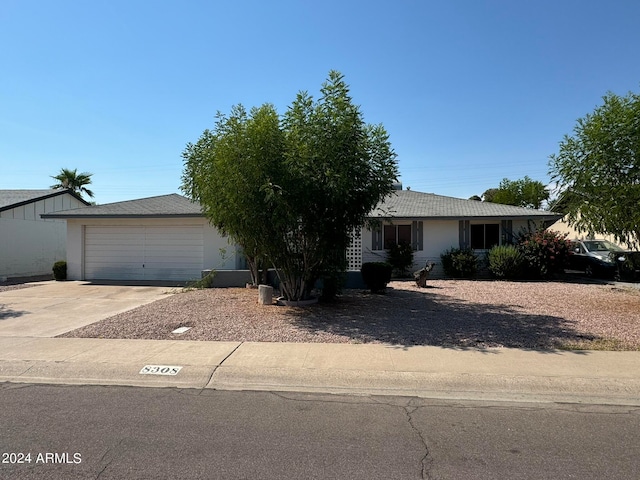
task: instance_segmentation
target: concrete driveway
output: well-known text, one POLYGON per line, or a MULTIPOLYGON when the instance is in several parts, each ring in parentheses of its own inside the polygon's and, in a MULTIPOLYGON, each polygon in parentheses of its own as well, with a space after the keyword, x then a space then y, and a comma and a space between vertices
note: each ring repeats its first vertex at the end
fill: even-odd
POLYGON ((53 337, 136 307, 162 298, 175 290, 169 287, 145 286, 99 285, 80 281, 69 281, 63 282, 50 281, 32 284, 28 287, 0 292, 0 337, 53 337))

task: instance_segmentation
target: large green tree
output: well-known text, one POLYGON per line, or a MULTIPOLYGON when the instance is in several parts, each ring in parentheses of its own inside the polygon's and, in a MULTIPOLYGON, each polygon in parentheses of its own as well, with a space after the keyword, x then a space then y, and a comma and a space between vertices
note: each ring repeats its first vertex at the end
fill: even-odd
POLYGON ((482 197, 484 202, 496 203, 538 209, 542 207, 543 202, 549 199, 549 191, 542 182, 533 180, 526 175, 523 179, 514 180, 510 180, 506 178, 502 180, 498 188, 492 188, 485 191, 482 197))
POLYGON ((493 203, 496 194, 498 190, 497 188, 489 188, 481 195, 482 201, 493 203))
POLYGON ((386 196, 391 193, 398 173, 396 159, 385 129, 380 125, 367 125, 358 106, 354 105, 343 76, 333 70, 321 89, 321 95, 317 100, 305 92, 300 92, 281 118, 271 106, 265 105, 246 114, 241 107, 235 107, 229 118, 220 114, 214 131, 206 131, 196 144, 188 145, 184 153, 183 192, 200 202, 212 223, 223 230, 245 250, 263 258, 277 270, 283 295, 290 300, 300 300, 308 297, 317 278, 331 279, 345 268, 345 251, 349 244, 352 231, 365 223, 368 213, 386 196))
POLYGON ((258 108, 254 108, 248 113, 242 105, 234 106, 228 116, 218 112, 214 131, 206 130, 195 144, 189 143, 183 153, 185 165, 182 181, 182 189, 187 195, 201 204, 204 213, 213 225, 240 245, 247 259, 253 283, 264 281, 266 254, 263 248, 265 235, 273 235, 271 222, 272 212, 265 207, 265 193, 262 189, 268 184, 282 166, 284 139, 278 114, 272 105, 266 104, 258 108))
POLYGON ((51 186, 52 189, 69 189, 81 196, 85 194, 90 197, 94 197, 94 193, 85 186, 92 183, 91 178, 92 174, 87 172, 78 173, 76 168, 72 170, 70 169, 62 168, 60 172, 56 175, 51 177, 58 182, 51 186))
POLYGON ((578 120, 572 136, 565 135, 559 146, 559 152, 550 156, 550 175, 562 192, 562 205, 571 225, 580 231, 585 231, 591 234, 611 234, 620 242, 632 247, 640 246, 640 96, 630 92, 624 97, 609 93, 603 97, 603 103, 591 113, 578 120))

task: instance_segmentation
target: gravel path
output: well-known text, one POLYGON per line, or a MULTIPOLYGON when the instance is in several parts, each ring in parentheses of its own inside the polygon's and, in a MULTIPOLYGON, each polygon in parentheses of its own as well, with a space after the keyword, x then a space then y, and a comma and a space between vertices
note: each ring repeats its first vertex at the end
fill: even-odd
POLYGON ((540 349, 566 348, 579 349, 640 350, 640 290, 615 286, 561 282, 516 282, 449 280, 430 280, 428 289, 418 289, 412 281, 391 281, 386 295, 375 295, 359 290, 346 290, 339 302, 302 308, 257 305, 257 290, 237 288, 195 290, 176 294, 63 335, 69 337, 171 339, 226 341, 313 342, 336 343, 382 343, 398 345, 434 345, 464 348, 506 347, 540 349), (180 326, 193 327, 184 334, 178 335, 170 332, 180 326))

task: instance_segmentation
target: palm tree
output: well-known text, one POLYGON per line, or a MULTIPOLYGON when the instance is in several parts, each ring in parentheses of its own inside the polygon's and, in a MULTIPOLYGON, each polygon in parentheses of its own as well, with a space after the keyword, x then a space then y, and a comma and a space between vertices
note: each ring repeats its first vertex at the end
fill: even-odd
POLYGON ((91 184, 91 173, 85 172, 78 174, 76 169, 73 170, 62 168, 59 174, 51 177, 59 182, 49 188, 56 189, 69 189, 78 194, 86 193, 90 197, 94 196, 93 192, 84 186, 91 184))

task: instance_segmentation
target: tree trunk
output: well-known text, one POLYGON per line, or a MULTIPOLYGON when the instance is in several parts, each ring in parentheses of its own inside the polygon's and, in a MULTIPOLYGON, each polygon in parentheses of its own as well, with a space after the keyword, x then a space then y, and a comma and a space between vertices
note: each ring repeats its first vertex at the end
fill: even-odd
POLYGON ((427 262, 424 268, 417 271, 413 274, 415 280, 418 287, 422 288, 426 288, 427 284, 427 280, 430 272, 436 264, 432 262, 427 262))
POLYGON ((260 270, 259 260, 255 257, 251 256, 246 256, 248 266, 249 266, 250 273, 252 285, 256 286, 262 283, 267 283, 266 280, 262 281, 262 272, 260 270))
POLYGON ((259 283, 264 284, 268 284, 268 270, 269 270, 265 262, 263 260, 260 264, 259 279, 259 283))

